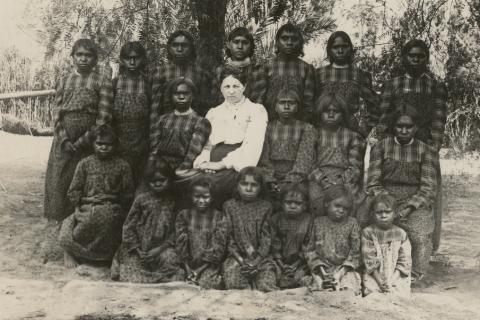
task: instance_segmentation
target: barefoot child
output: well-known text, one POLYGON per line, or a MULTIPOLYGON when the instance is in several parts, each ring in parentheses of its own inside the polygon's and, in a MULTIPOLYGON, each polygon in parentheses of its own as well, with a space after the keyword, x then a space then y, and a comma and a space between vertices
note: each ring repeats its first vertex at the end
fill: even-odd
POLYGON ((95 133, 94 148, 95 154, 80 161, 77 167, 68 192, 68 196, 76 211, 63 221, 60 231, 59 239, 64 251, 66 267, 75 267, 78 263, 76 259, 95 261, 110 261, 119 245, 122 225, 127 210, 133 196, 134 188, 131 170, 127 162, 113 154, 117 139, 114 133, 109 126, 104 125, 96 128, 95 133))
POLYGON ((118 77, 113 80, 114 90, 113 122, 117 133, 119 137, 119 154, 127 160, 131 166, 134 176, 135 183, 138 184, 143 172, 144 164, 148 149, 149 115, 150 117, 150 91, 148 79, 144 71, 146 60, 146 50, 140 42, 128 42, 121 47, 120 54, 120 69, 118 77))
POLYGON ((271 231, 269 221, 272 208, 270 203, 260 197, 263 187, 264 179, 258 168, 254 167, 246 167, 240 171, 237 180, 236 197, 225 202, 223 208, 228 224, 227 233, 229 237, 228 242, 228 256, 223 265, 224 273, 224 278, 226 289, 244 289, 251 288, 266 292, 276 290, 275 266, 270 257, 271 231))
POLYGON ((98 57, 96 45, 90 39, 80 39, 74 43, 71 54, 76 70, 61 79, 57 84, 56 89, 54 119, 54 137, 48 161, 45 182, 44 216, 50 220, 61 221, 74 212, 74 206, 67 197, 67 192, 73 177, 76 167, 80 160, 91 154, 91 131, 94 126, 109 123, 111 119, 111 111, 113 94, 111 80, 99 68, 95 68, 98 57))
POLYGON ((281 194, 282 210, 275 215, 272 220, 272 255, 278 267, 277 272, 277 285, 282 289, 299 287, 306 284, 305 278, 309 273, 308 267, 306 263, 305 254, 309 239, 309 234, 313 221, 313 217, 308 211, 308 192, 302 185, 296 184, 292 184, 285 187, 281 194))
POLYGON ((226 248, 226 237, 225 222, 222 218, 222 213, 214 208, 212 196, 213 181, 209 178, 202 175, 195 178, 191 183, 189 187, 189 194, 191 202, 190 208, 180 211, 177 217, 175 225, 176 233, 176 249, 183 262, 186 273, 186 280, 198 284, 203 288, 210 289, 221 289, 222 281, 220 270, 221 266, 221 262, 224 256, 226 248))
POLYGON ((170 194, 172 181, 174 174, 173 169, 164 161, 160 159, 148 160, 144 176, 146 183, 146 189, 136 197, 124 224, 122 244, 116 254, 111 269, 111 279, 116 280, 143 283, 154 283, 174 281, 181 281, 184 275, 180 272, 181 268, 179 259, 174 249, 174 197, 170 194))
POLYGON ((278 93, 275 105, 276 119, 272 121, 268 124, 262 153, 259 164, 265 174, 265 179, 272 192, 271 197, 275 198, 278 194, 281 186, 290 183, 299 182, 305 180, 310 172, 315 158, 316 129, 309 123, 295 119, 301 105, 301 97, 297 90, 287 87, 278 93))
POLYGON ((351 290, 356 294, 360 294, 360 275, 355 271, 360 265, 360 228, 355 219, 349 216, 353 201, 350 193, 347 188, 342 185, 336 185, 331 187, 326 191, 325 198, 325 205, 327 216, 322 216, 315 218, 306 255, 308 264, 312 274, 313 279, 312 284, 312 289, 317 290, 329 288, 336 290, 351 290))
POLYGON ((330 186, 336 184, 344 184, 355 197, 360 188, 362 180, 364 167, 364 162, 363 157, 365 153, 366 144, 364 139, 357 133, 349 129, 349 118, 345 103, 342 98, 334 94, 328 94, 320 96, 314 105, 320 121, 317 131, 316 160, 309 178, 309 185, 311 212, 317 215, 324 215, 324 210, 323 199, 325 190, 330 186))
POLYGON ((410 292, 410 287, 411 279, 410 275, 412 262, 411 257, 411 245, 406 233, 403 229, 392 224, 394 223, 396 202, 394 197, 386 194, 379 194, 372 201, 371 206, 373 219, 374 223, 366 228, 362 231, 362 256, 365 267, 365 271, 363 275, 363 284, 364 296, 374 292, 379 292, 388 293, 392 292, 401 295, 408 295, 410 292))

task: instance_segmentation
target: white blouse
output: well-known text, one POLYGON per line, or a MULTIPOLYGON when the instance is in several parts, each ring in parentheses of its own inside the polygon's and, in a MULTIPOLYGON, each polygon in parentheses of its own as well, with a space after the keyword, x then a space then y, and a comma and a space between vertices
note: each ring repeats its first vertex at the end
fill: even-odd
POLYGON ((205 117, 210 121, 212 129, 208 142, 200 154, 194 162, 194 168, 198 168, 201 163, 210 161, 210 154, 212 147, 220 143, 229 144, 243 143, 239 148, 229 153, 222 161, 228 169, 232 168, 238 171, 248 166, 256 166, 259 160, 262 150, 268 119, 267 113, 264 107, 260 104, 253 103, 247 97, 243 101, 235 105, 225 102, 218 106, 209 110, 205 117))

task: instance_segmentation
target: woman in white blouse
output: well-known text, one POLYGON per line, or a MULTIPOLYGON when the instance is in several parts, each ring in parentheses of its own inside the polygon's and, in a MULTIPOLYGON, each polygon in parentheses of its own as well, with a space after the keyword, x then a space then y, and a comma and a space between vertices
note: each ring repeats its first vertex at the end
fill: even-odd
POLYGON ((245 88, 245 77, 233 70, 224 70, 221 77, 222 81, 220 89, 225 100, 222 104, 209 110, 205 117, 210 121, 212 129, 209 140, 200 154, 194 162, 194 168, 199 169, 212 174, 215 184, 214 190, 219 190, 215 194, 217 203, 221 204, 230 197, 236 182, 237 173, 242 169, 248 166, 256 166, 261 155, 268 118, 265 108, 260 104, 253 103, 243 95, 245 88))

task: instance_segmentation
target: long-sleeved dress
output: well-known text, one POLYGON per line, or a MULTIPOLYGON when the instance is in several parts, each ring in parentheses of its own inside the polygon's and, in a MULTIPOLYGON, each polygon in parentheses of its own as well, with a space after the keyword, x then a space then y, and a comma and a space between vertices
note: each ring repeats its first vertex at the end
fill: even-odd
POLYGON ((372 78, 371 74, 352 65, 345 68, 341 68, 331 64, 326 66, 316 69, 316 78, 317 96, 327 93, 333 93, 342 97, 347 103, 349 116, 351 117, 349 122, 352 126, 353 130, 360 133, 365 138, 372 128, 377 124, 380 117, 379 100, 372 86, 372 78), (365 107, 362 109, 362 101, 365 107))
POLYGON ((310 233, 313 221, 313 216, 307 212, 300 215, 292 217, 286 216, 283 212, 279 212, 272 218, 272 256, 276 261, 280 260, 285 264, 290 265, 299 263, 297 268, 292 276, 284 274, 279 266, 277 269, 277 285, 281 288, 293 288, 306 285, 306 277, 309 273, 305 255, 310 238, 310 233))
POLYGON ((255 103, 263 104, 265 100, 266 88, 267 83, 263 67, 262 65, 249 59, 246 63, 239 65, 230 60, 226 60, 225 64, 216 68, 212 83, 212 105, 219 105, 225 101, 220 89, 221 83, 221 75, 224 70, 234 70, 242 74, 246 78, 246 82, 244 94, 249 100, 255 103))
POLYGON ((45 218, 61 221, 73 212, 74 208, 66 195, 71 182, 77 165, 79 161, 93 152, 90 147, 91 131, 94 126, 109 123, 112 116, 112 104, 113 96, 111 80, 100 69, 96 68, 86 75, 82 75, 74 71, 57 82, 55 99, 54 120, 54 136, 47 166, 45 181, 44 214, 45 218), (73 154, 65 151, 65 144, 68 140, 79 149, 73 154))
POLYGON ((412 263, 411 256, 411 245, 409 240, 405 231, 397 226, 393 226, 389 230, 384 230, 374 225, 371 225, 362 230, 362 260, 365 266, 365 270, 363 276, 364 294, 369 294, 375 292, 381 292, 377 282, 371 274, 376 270, 389 286, 391 288, 391 292, 400 295, 408 295, 410 292, 411 276, 411 267, 412 263), (397 269, 400 273, 400 278, 393 282, 392 277, 397 269))
POLYGON ((270 255, 271 239, 271 228, 269 220, 271 217, 272 207, 269 202, 260 199, 249 202, 235 199, 232 199, 224 203, 224 211, 227 221, 228 247, 228 255, 223 265, 223 276, 226 289, 245 289, 250 288, 262 291, 271 291, 277 289, 276 284, 275 266, 270 255), (259 258, 260 262, 258 266, 259 271, 255 276, 248 278, 241 274, 241 267, 239 263, 235 258, 236 254, 247 262, 259 258))
POLYGON ((162 197, 157 195, 150 191, 145 191, 137 196, 124 223, 123 232, 122 243, 117 252, 113 261, 111 270, 112 278, 121 281, 144 283, 156 283, 174 281, 182 281, 184 276, 180 264, 180 260, 174 248, 175 239, 174 222, 174 208, 175 204, 173 198, 169 196, 162 197), (136 250, 146 253, 154 248, 159 248, 160 252, 155 262, 148 264, 142 264, 140 257, 136 250))
POLYGON ((130 166, 125 160, 115 157, 103 160, 92 154, 79 162, 67 194, 73 205, 79 209, 65 219, 62 224, 60 231, 59 240, 62 247, 75 257, 95 261, 107 261, 111 260, 120 242, 122 225, 133 195, 134 187, 130 166))
POLYGON ((437 155, 433 148, 416 139, 412 139, 410 143, 403 145, 399 144, 394 137, 387 137, 373 147, 370 156, 370 163, 368 171, 367 192, 372 195, 376 195, 382 192, 387 192, 397 199, 397 212, 409 206, 413 207, 414 211, 407 217, 406 221, 400 221, 396 223, 407 232, 412 245, 413 271, 419 274, 424 274, 427 270, 432 249, 432 235, 434 228, 434 221, 432 207, 434 201, 437 182, 437 173, 436 169, 437 155))
POLYGON ((208 267, 199 275, 198 281, 200 286, 207 289, 221 289, 223 283, 221 273, 221 264, 225 255, 227 247, 226 222, 221 211, 211 209, 203 213, 199 213, 192 209, 184 209, 178 213, 175 224, 176 240, 176 249, 179 256, 182 261, 188 264, 190 268, 195 269, 207 263, 208 267))
POLYGON ((141 179, 148 149, 149 126, 150 116, 150 85, 146 76, 141 73, 136 76, 132 76, 125 74, 121 74, 113 81, 114 85, 113 124, 119 140, 118 150, 119 154, 129 162, 134 176, 134 180, 137 185, 141 179))
MULTIPOLYGON (((382 116, 377 127, 378 136, 382 138, 386 136, 389 121, 396 102, 405 102, 415 107, 419 117, 417 125, 418 129, 416 134, 416 138, 433 147, 438 152, 442 146, 448 110, 447 109, 447 100, 448 92, 444 83, 437 81, 431 72, 427 71, 420 76, 415 78, 406 73, 403 75, 392 79, 384 84, 381 96, 381 102, 380 107, 382 116)), ((440 244, 440 240, 442 217, 442 187, 440 162, 438 162, 436 167, 437 173, 437 180, 436 201, 434 209, 435 225, 433 240, 434 244, 434 250, 437 250, 440 244)))
POLYGON ((336 272, 342 267, 346 267, 348 271, 341 280, 339 284, 340 289, 347 288, 353 290, 356 294, 360 292, 360 275, 356 272, 360 265, 361 241, 360 228, 355 218, 347 217, 340 221, 333 221, 327 216, 321 216, 314 219, 306 254, 307 262, 311 271, 320 266, 324 268, 325 272, 332 274, 336 272))
POLYGON ((274 118, 275 112, 275 107, 274 103, 279 90, 288 83, 288 86, 295 87, 301 95, 303 104, 300 109, 302 119, 310 122, 313 118, 313 108, 315 96, 315 71, 313 66, 299 58, 287 58, 279 55, 268 60, 265 65, 264 70, 267 81, 267 87, 265 105, 270 119, 274 118))
POLYGON ((332 185, 339 184, 344 184, 352 193, 355 197, 362 185, 364 165, 363 157, 365 153, 366 143, 360 134, 344 127, 340 127, 335 131, 331 131, 324 128, 318 128, 318 135, 316 149, 316 160, 309 178, 310 209, 313 214, 320 215, 325 214, 324 209, 324 190, 332 185))

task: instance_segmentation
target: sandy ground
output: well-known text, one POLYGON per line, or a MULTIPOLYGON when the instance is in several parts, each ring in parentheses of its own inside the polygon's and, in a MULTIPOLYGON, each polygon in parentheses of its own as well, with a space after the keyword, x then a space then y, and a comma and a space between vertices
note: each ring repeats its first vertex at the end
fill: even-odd
POLYGON ((209 319, 419 319, 480 319, 480 199, 480 162, 477 155, 470 155, 460 160, 442 160, 445 190, 448 197, 440 252, 443 257, 442 262, 433 264, 428 280, 429 287, 414 290, 411 299, 393 299, 385 296, 364 298, 350 296, 343 293, 311 293, 301 289, 266 294, 249 291, 206 291, 181 283, 174 283, 166 285, 140 285, 109 282, 107 267, 82 266, 74 270, 66 270, 53 252, 48 255, 49 261, 44 263, 46 245, 56 226, 48 225, 42 217, 43 182, 51 138, 11 135, 0 130, 0 319, 118 320, 209 319))

